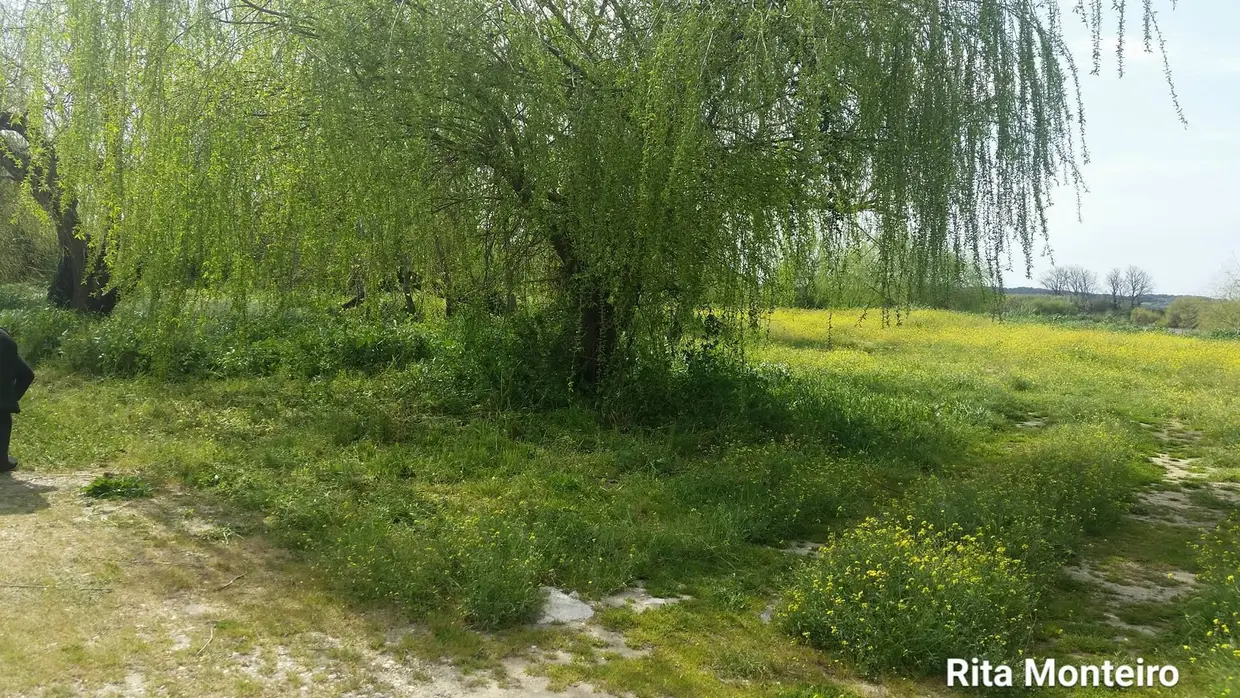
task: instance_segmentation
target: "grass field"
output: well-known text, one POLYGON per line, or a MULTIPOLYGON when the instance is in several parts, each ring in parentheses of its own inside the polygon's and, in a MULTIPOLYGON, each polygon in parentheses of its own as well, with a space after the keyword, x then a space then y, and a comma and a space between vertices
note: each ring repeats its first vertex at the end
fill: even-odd
MULTIPOLYGON (((661 389, 626 398, 626 410, 568 403, 521 407, 462 381, 449 355, 430 349, 398 368, 307 377, 279 370, 262 377, 98 377, 50 351, 17 425, 14 452, 34 476, 91 478, 105 471, 135 475, 156 485, 151 501, 191 501, 207 513, 212 546, 274 545, 334 609, 320 614, 339 627, 350 614, 420 628, 396 642, 367 629, 370 650, 424 662, 449 661, 467 675, 492 680, 519 658, 526 673, 545 677, 551 690, 585 682, 603 691, 648 696, 946 695, 942 666, 946 657, 1059 657, 1077 663, 1138 657, 1181 667, 1180 686, 1146 692, 1187 696, 1240 694, 1240 588, 1235 579, 1240 476, 1240 342, 995 322, 978 316, 924 310, 887 329, 849 312, 825 312, 780 310, 742 365, 723 359, 684 366, 661 389), (684 599, 649 610, 603 607, 585 627, 534 627, 547 585, 596 602, 639 583, 655 597, 684 599)), ((117 664, 141 665, 159 646, 133 643, 125 660, 113 643, 74 642, 69 654, 31 650, 75 633, 80 619, 54 614, 38 625, 13 606, 0 621, 0 693, 32 694, 70 672, 80 688, 117 682, 117 664)), ((313 630, 315 612, 290 631, 257 602, 200 656, 182 648, 186 663, 313 630)), ((9 580, 58 578, 64 559, 36 555, 9 580)), ((296 692, 283 684, 259 684, 256 696, 296 692)), ((10 527, 28 511, 4 508, 0 526, 10 527)), ((164 580, 151 595, 180 588, 164 580)))

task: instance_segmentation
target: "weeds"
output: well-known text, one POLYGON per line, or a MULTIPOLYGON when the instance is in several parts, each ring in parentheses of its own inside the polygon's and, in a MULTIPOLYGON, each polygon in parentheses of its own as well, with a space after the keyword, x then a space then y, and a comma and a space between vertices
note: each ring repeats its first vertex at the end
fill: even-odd
POLYGON ((898 509, 943 531, 954 527, 966 532, 981 532, 1004 543, 1011 555, 1024 561, 1031 572, 1045 580, 1054 575, 1085 535, 1102 533, 1117 524, 1137 481, 1132 467, 1137 458, 1132 449, 1117 433, 1098 427, 1069 425, 1051 428, 1043 438, 983 453, 982 463, 962 476, 953 478, 927 477, 912 488, 898 509))
POLYGON ((1240 659, 1240 514, 1232 514, 1229 518, 1219 523, 1213 530, 1203 533, 1200 542, 1194 545, 1198 556, 1199 573, 1197 578, 1202 588, 1190 607, 1185 620, 1186 648, 1229 660, 1240 659))
POLYGON ((153 485, 145 480, 135 475, 115 475, 108 472, 96 478, 82 490, 86 496, 98 499, 137 499, 150 497, 154 491, 153 485))
POLYGON ((1008 558, 1002 545, 957 530, 940 531, 929 525, 917 525, 910 516, 903 524, 871 518, 833 540, 793 579, 777 619, 788 632, 817 647, 832 649, 853 659, 863 671, 911 671, 925 674, 940 671, 948 657, 973 656, 1001 660, 1014 657, 1030 638, 1038 591, 1018 561, 1008 558))

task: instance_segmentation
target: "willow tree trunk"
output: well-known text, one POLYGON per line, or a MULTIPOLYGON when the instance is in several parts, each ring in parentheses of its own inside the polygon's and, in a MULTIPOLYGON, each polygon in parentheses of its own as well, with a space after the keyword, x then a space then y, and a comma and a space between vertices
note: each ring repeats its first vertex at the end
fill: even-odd
POLYGON ((574 371, 577 384, 587 389, 595 388, 604 378, 617 345, 617 337, 614 306, 605 293, 596 289, 584 294, 579 307, 579 321, 577 350, 574 363, 574 371))
POLYGON ((47 292, 48 301, 59 307, 80 311, 107 314, 113 310, 118 300, 116 291, 107 289, 110 278, 102 247, 92 258, 89 240, 76 234, 79 220, 75 201, 53 217, 56 223, 57 235, 61 250, 61 260, 47 292))
POLYGON ((579 390, 592 392, 604 379, 616 349, 618 340, 615 307, 608 291, 587 273, 586 265, 579 259, 568 236, 556 229, 550 238, 560 262, 561 282, 567 290, 568 297, 576 299, 576 340, 573 361, 573 380, 579 390))

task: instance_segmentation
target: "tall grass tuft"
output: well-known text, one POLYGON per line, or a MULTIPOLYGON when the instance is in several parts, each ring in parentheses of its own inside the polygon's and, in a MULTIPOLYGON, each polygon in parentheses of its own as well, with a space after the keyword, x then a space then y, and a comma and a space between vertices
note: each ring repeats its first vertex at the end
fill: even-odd
POLYGON ((982 464, 956 478, 926 477, 911 488, 898 508, 920 521, 930 522, 942 530, 954 527, 967 532, 980 532, 1004 543, 1010 554, 1024 561, 1031 572, 1045 579, 1052 577, 1085 535, 1103 532, 1118 523, 1127 506, 1136 484, 1132 466, 1138 459, 1130 444, 1114 431, 1092 425, 1064 425, 1050 428, 1040 439, 984 454, 982 464))

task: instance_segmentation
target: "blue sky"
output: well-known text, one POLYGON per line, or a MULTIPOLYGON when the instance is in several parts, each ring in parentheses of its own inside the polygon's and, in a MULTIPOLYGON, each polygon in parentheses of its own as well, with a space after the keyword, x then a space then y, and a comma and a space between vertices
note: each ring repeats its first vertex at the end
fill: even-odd
MULTIPOLYGON (((1104 30, 1104 60, 1100 76, 1088 75, 1091 51, 1087 32, 1073 15, 1067 34, 1082 69, 1082 89, 1091 162, 1082 169, 1089 191, 1082 194, 1079 223, 1072 189, 1061 189, 1049 214, 1051 247, 1056 264, 1082 264, 1103 276, 1110 267, 1136 264, 1153 274, 1157 293, 1208 294, 1220 271, 1240 255, 1240 0, 1181 0, 1173 10, 1168 0, 1156 0, 1177 91, 1189 125, 1186 129, 1177 119, 1158 53, 1145 54, 1141 43, 1140 0, 1129 0, 1129 26, 1124 77, 1116 76, 1113 20, 1104 30)), ((1008 286, 1037 285, 1024 279, 1022 264, 1004 280, 1008 286)), ((1034 278, 1051 265, 1048 257, 1036 257, 1034 278)))

